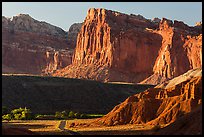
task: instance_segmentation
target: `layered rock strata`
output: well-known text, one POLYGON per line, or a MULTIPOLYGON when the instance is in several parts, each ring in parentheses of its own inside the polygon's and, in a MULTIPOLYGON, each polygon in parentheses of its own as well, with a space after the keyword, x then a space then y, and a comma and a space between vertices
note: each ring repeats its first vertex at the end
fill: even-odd
MULTIPOLYGON (((202 71, 198 70, 193 70, 201 74, 201 76, 196 75, 192 75, 184 81, 178 84, 169 86, 168 88, 152 88, 138 94, 133 95, 128 98, 122 103, 113 108, 113 110, 103 117, 96 120, 92 124, 106 125, 108 126, 126 124, 140 124, 155 125, 159 125, 163 126, 168 125, 174 122, 178 119, 195 110, 202 105, 202 75, 202 71)), ((183 76, 178 76, 183 79, 183 76)), ((183 75, 187 75, 187 73, 183 75)))
POLYGON ((161 19, 156 18, 152 20, 146 19, 140 15, 129 15, 105 9, 98 9, 90 8, 88 12, 80 31, 78 35, 76 48, 73 57, 73 63, 67 67, 52 74, 55 76, 62 76, 76 78, 83 78, 104 81, 104 82, 111 81, 139 82, 151 84, 157 84, 177 76, 187 71, 187 70, 196 68, 201 66, 202 44, 202 40, 201 27, 190 27, 182 22, 180 21, 172 21, 164 18, 160 20, 161 19))
POLYGON ((72 59, 73 49, 69 48, 69 46, 66 37, 66 32, 59 28, 55 26, 49 24, 45 22, 41 22, 34 19, 26 14, 20 14, 11 18, 2 17, 2 67, 3 65, 2 72, 5 73, 16 73, 39 74, 48 74, 52 73, 56 70, 64 67, 72 63, 72 59))

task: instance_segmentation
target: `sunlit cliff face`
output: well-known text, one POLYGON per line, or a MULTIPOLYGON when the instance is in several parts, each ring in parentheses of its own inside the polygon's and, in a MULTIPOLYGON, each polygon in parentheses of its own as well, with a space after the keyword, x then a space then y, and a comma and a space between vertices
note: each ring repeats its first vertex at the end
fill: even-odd
POLYGON ((62 68, 70 64, 72 59, 73 50, 69 50, 67 42, 65 35, 66 33, 61 29, 55 26, 51 25, 47 23, 38 21, 26 14, 20 14, 11 18, 2 17, 2 69, 3 73, 18 73, 37 74, 41 75, 42 74, 48 74, 53 72, 57 69, 62 68))
POLYGON ((140 82, 152 84, 157 84, 168 79, 170 79, 183 73, 190 69, 199 68, 201 65, 201 57, 200 57, 202 46, 202 35, 200 35, 200 29, 194 27, 190 27, 182 22, 178 21, 172 21, 165 18, 161 19, 154 19, 152 20, 146 19, 140 15, 129 15, 105 9, 95 9, 93 8, 88 10, 88 12, 80 31, 78 34, 76 48, 73 57, 73 63, 69 66, 61 71, 57 71, 54 75, 59 76, 90 78, 91 79, 103 81, 115 81, 136 82, 140 82))

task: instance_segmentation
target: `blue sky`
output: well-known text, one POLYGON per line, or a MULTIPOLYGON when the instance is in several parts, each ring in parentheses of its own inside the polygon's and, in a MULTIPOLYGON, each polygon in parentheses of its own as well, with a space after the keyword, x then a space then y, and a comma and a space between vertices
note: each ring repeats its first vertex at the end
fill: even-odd
POLYGON ((2 15, 7 17, 11 17, 20 13, 28 14, 37 20, 41 21, 45 21, 53 25, 60 27, 66 31, 68 30, 71 24, 79 22, 83 22, 86 16, 87 12, 89 8, 103 8, 113 10, 124 13, 129 14, 139 14, 149 19, 156 17, 162 18, 163 17, 173 20, 177 20, 182 21, 190 26, 194 26, 197 21, 202 21, 202 2, 2 2, 2 15))

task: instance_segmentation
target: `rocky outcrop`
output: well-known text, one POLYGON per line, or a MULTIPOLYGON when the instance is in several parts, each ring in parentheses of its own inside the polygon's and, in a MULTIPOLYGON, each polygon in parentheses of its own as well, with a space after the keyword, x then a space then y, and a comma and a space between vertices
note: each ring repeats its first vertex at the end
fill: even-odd
POLYGON ((174 86, 180 83, 188 80, 194 77, 201 77, 202 75, 202 68, 196 68, 198 69, 194 69, 190 70, 187 72, 172 79, 164 82, 160 84, 159 84, 154 88, 159 88, 166 89, 174 86))
POLYGON ((38 21, 32 18, 28 15, 20 14, 11 18, 2 17, 2 67, 3 65, 2 72, 5 73, 17 73, 40 74, 48 74, 53 72, 58 69, 63 68, 71 63, 72 59, 73 49, 70 49, 65 36, 66 32, 59 28, 55 26, 51 25, 47 23, 38 21))
MULTIPOLYGON (((133 124, 140 124, 155 125, 159 125, 164 126, 174 122, 179 118, 182 117, 198 108, 202 103, 202 76, 192 75, 192 77, 180 83, 165 89, 161 88, 152 88, 138 94, 133 95, 128 98, 122 103, 118 105, 111 111, 103 117, 95 120, 92 124, 107 125, 112 126, 110 125, 133 124)), ((195 70, 199 73, 203 73, 199 70, 195 70)), ((187 75, 187 73, 183 75, 187 75)))
POLYGON ((30 15, 26 14, 19 14, 16 16, 11 17, 13 18, 7 18, 3 16, 2 19, 2 27, 7 28, 11 31, 14 32, 16 31, 31 32, 42 34, 51 35, 61 37, 65 37, 66 32, 60 28, 47 23, 42 21, 38 21, 32 18, 30 15))
POLYGON ((68 32, 67 36, 68 44, 70 48, 75 49, 76 47, 77 38, 79 31, 80 33, 81 27, 83 23, 75 23, 71 25, 68 32))
POLYGON ((91 8, 88 12, 80 31, 78 35, 76 48, 73 57, 73 63, 62 70, 56 71, 55 76, 61 76, 79 78, 85 78, 103 81, 114 81, 137 82, 152 84, 157 84, 161 82, 177 76, 187 71, 187 70, 196 68, 201 66, 202 44, 202 35, 197 27, 190 27, 182 22, 180 21, 172 21, 164 18, 161 20, 157 18, 152 20, 146 19, 140 15, 129 15, 105 9, 97 9, 91 8), (88 72, 94 72, 95 74, 88 72))
POLYGON ((77 77, 101 80, 102 81, 125 81, 130 82, 130 81, 142 80, 142 75, 146 76, 150 75, 151 67, 156 59, 157 51, 159 50, 161 42, 161 36, 155 34, 150 31, 145 29, 147 27, 154 28, 158 25, 139 16, 135 15, 128 15, 103 9, 90 9, 86 18, 78 35, 77 46, 73 58, 73 64, 69 66, 61 71, 58 71, 53 75, 58 76, 77 77), (90 66, 101 66, 100 72, 96 70, 97 75, 93 75, 93 73, 88 72, 92 70, 90 66), (149 57, 150 51, 153 44, 156 50, 151 52, 154 56, 153 58, 149 57), (142 56, 148 56, 143 61, 139 58, 141 54, 146 54, 142 56), (79 68, 83 71, 77 71, 71 68, 79 68), (145 62, 145 61, 149 63, 148 66, 145 62), (140 39, 144 37, 147 39, 140 39), (143 73, 139 74, 142 70, 143 73), (129 76, 132 76, 131 80, 129 76), (140 52, 144 50, 145 52, 140 52), (133 78, 133 74, 135 74, 133 78), (136 74, 138 74, 136 78, 136 74), (87 72, 89 73, 82 73, 87 72))
MULTIPOLYGON (((132 47, 136 48, 141 45, 134 45, 140 38, 145 36, 149 39, 149 37, 145 35, 152 35, 151 32, 140 31, 139 30, 148 26, 153 28, 154 24, 150 22, 146 22, 136 16, 131 16, 124 14, 103 9, 90 9, 80 32, 78 36, 76 49, 73 60, 73 64, 81 64, 79 63, 88 64, 96 63, 101 64, 106 64, 112 68, 120 69, 135 72, 134 68, 136 63, 132 62, 132 65, 130 69, 125 68, 124 62, 130 58, 134 58, 135 54, 134 50, 126 51, 129 49, 135 49, 132 47), (131 28, 139 27, 141 29, 135 30, 131 28), (125 43, 129 41, 129 44, 125 43), (132 41, 130 38, 131 35, 132 41)), ((154 41, 150 39, 153 43, 157 40, 161 40, 161 37, 155 36, 154 41)), ((147 45, 145 50, 149 50, 148 49, 150 45, 146 44, 147 45)), ((158 46, 154 46, 159 48, 159 44, 158 46)))
POLYGON ((178 118, 175 122, 157 131, 154 135, 202 135, 202 104, 197 108, 195 109, 191 112, 187 114, 182 117, 178 118))
POLYGON ((154 74, 152 75, 148 78, 141 82, 142 83, 146 83, 157 84, 162 82, 168 79, 171 79, 184 73, 191 69, 197 68, 201 67, 202 63, 202 34, 200 34, 192 27, 187 26, 187 25, 182 22, 176 21, 174 21, 174 25, 170 20, 165 19, 164 18, 160 24, 160 30, 156 32, 158 33, 163 37, 162 44, 161 48, 160 48, 158 56, 154 65, 153 70, 154 74), (164 22, 169 22, 167 23, 164 22))

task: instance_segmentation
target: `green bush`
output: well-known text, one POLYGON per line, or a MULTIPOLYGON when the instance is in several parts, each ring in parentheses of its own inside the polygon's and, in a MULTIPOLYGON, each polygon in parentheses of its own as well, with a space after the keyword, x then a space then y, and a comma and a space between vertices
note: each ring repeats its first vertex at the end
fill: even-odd
POLYGON ((70 118, 74 118, 75 117, 75 113, 72 111, 70 111, 68 117, 70 118))
POLYGON ((14 119, 17 120, 22 120, 21 114, 14 114, 14 119))
POLYGON ((11 112, 13 115, 17 114, 21 114, 23 110, 24 112, 24 109, 23 109, 20 107, 20 108, 12 110, 11 112))
POLYGON ((80 113, 75 113, 74 116, 76 118, 80 118, 80 113))
POLYGON ((61 114, 61 118, 65 119, 66 118, 68 117, 68 113, 66 111, 62 111, 61 114))
POLYGON ((64 119, 68 118, 69 114, 69 113, 65 111, 59 112, 58 110, 55 114, 55 117, 59 119, 64 119))
POLYGON ((20 108, 12 110, 11 113, 3 116, 2 119, 6 119, 19 120, 25 120, 32 119, 32 111, 31 113, 30 109, 24 108, 24 109, 20 107, 20 108))
POLYGON ((11 114, 7 114, 2 116, 2 120, 6 120, 10 121, 12 119, 11 114))
POLYGON ((56 119, 57 118, 61 118, 62 115, 61 114, 58 110, 55 114, 56 119))

